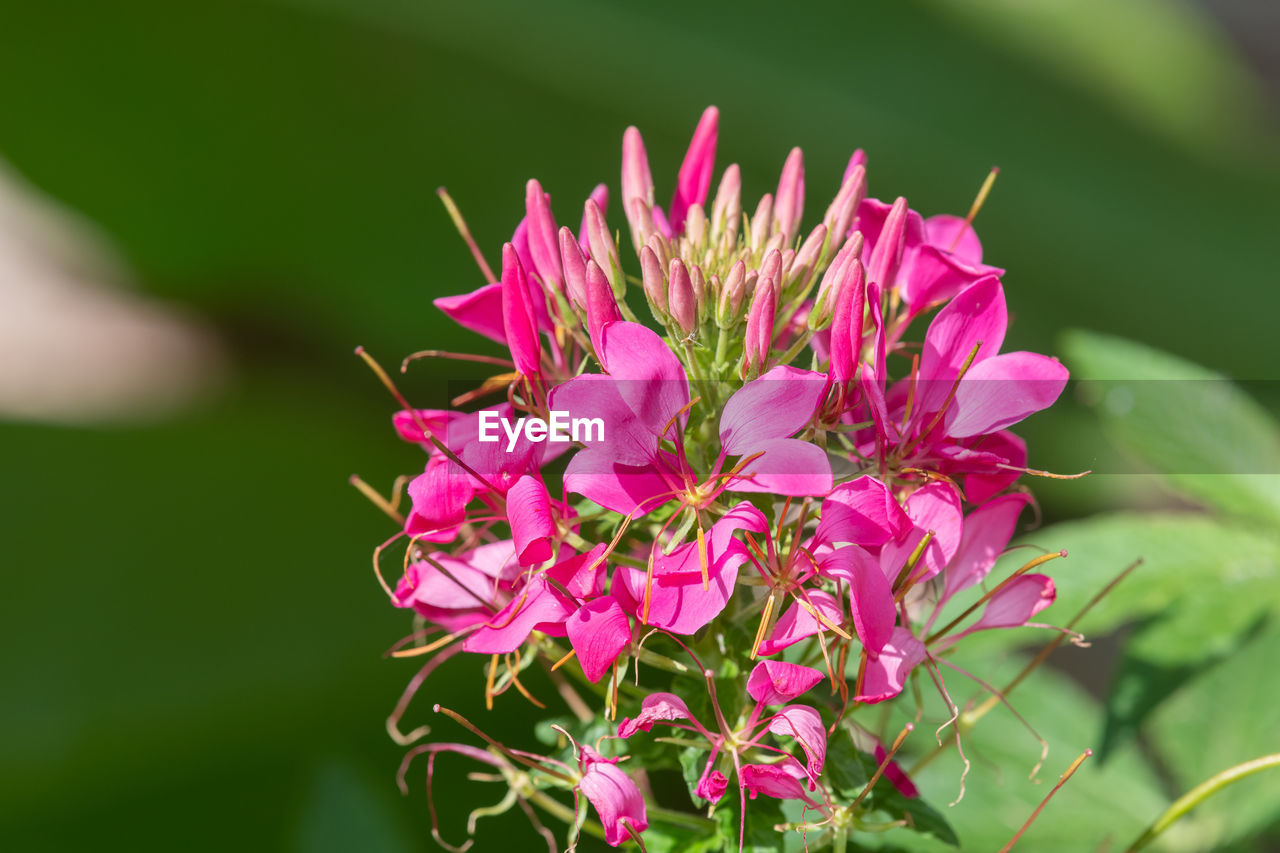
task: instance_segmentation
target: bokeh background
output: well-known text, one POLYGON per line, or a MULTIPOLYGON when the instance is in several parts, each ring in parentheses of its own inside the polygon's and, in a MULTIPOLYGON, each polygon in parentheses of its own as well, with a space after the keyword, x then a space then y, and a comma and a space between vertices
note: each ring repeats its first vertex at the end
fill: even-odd
MULTIPOLYGON (((390 399, 350 352, 359 343, 389 364, 422 347, 475 348, 478 340, 447 325, 429 302, 484 283, 433 192, 446 184, 492 259, 522 213, 524 180, 539 176, 565 222, 595 182, 617 183, 620 136, 628 123, 642 127, 660 186, 672 177, 702 107, 722 108, 720 163, 740 162, 749 197, 772 189, 789 146, 805 148, 811 212, 825 205, 854 146, 868 150, 873 195, 905 195, 919 211, 963 213, 992 164, 1002 173, 977 223, 990 260, 1003 266, 1015 320, 1010 347, 1053 352, 1064 329, 1086 327, 1139 339, 1242 379, 1276 378, 1275 316, 1280 315, 1280 165, 1276 117, 1280 7, 1265 2, 904 0, 890 4, 642 3, 392 0, 226 0, 194 4, 118 1, 5 4, 0 46, 0 502, 0 842, 7 850, 434 850, 420 787, 405 800, 393 784, 400 753, 382 726, 415 664, 380 657, 409 627, 373 582, 368 554, 389 526, 345 481, 356 470, 381 489, 422 461, 389 430, 390 399)), ((1028 423, 1033 464, 1062 471, 1091 467, 1100 451, 1083 439, 1090 414, 1067 407, 1028 423)), ((1119 477, 1041 487, 1050 521, 1160 499, 1119 477)), ((460 667, 433 684, 410 721, 423 722, 434 699, 482 716, 479 681, 460 667)), ((454 372, 420 364, 403 381, 414 401, 439 406, 454 372)), ((483 829, 478 850, 537 843, 520 819, 483 829)), ((498 734, 525 727, 527 707, 509 700, 484 720, 498 734)))

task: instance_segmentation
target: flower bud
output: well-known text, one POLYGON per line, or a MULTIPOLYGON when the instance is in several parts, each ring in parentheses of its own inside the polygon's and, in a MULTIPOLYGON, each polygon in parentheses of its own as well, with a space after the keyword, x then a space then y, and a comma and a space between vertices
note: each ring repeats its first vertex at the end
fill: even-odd
POLYGON ((722 329, 730 329, 739 322, 740 314, 746 291, 746 270, 745 263, 739 259, 731 268, 724 281, 719 288, 716 319, 718 326, 722 329))
POLYGON ((758 283, 748 315, 746 331, 744 335, 744 366, 748 372, 755 371, 762 372, 767 362, 774 334, 774 325, 776 320, 777 286, 773 280, 762 275, 758 283))
POLYGON ((770 236, 770 230, 773 220, 773 197, 767 193, 761 199, 753 216, 750 221, 750 246, 753 251, 762 248, 770 236))
POLYGON ((698 245, 702 243, 707 233, 707 220, 705 212, 701 205, 695 203, 689 207, 685 223, 685 237, 692 245, 698 245))
POLYGON ((568 295, 572 302, 580 308, 585 309, 587 304, 586 299, 585 265, 586 259, 579 244, 567 226, 560 229, 559 238, 561 259, 568 295))
POLYGON ((709 190, 713 169, 718 133, 718 110, 713 105, 703 112, 679 171, 676 189, 670 208, 670 222, 674 233, 678 234, 687 221, 687 215, 694 205, 704 205, 709 190))
POLYGON ((827 226, 833 240, 843 239, 852 225, 858 206, 866 196, 866 182, 865 169, 859 165, 851 169, 824 216, 824 222, 827 226))
POLYGON ((541 348, 527 278, 514 246, 508 242, 503 248, 501 277, 503 322, 509 348, 517 370, 521 374, 527 376, 537 376, 540 370, 541 348))
MULTIPOLYGON (((653 181, 642 137, 638 129, 632 126, 625 131, 623 141, 621 183, 623 211, 629 222, 637 251, 645 243, 641 209, 651 208, 654 203, 653 181), (637 205, 637 201, 644 203, 637 205)), ((652 222, 649 216, 648 228, 652 231, 652 222)))
POLYGON ((700 266, 694 264, 689 266, 689 272, 692 286, 692 290, 695 298, 697 309, 700 315, 707 303, 707 297, 708 289, 705 276, 700 266))
POLYGON ((802 151, 799 147, 791 149, 782 171, 774 205, 774 226, 783 236, 783 244, 790 244, 798 231, 803 212, 804 198, 804 172, 802 151))
POLYGON ((831 318, 835 303, 832 297, 833 285, 847 273, 846 266, 851 260, 860 258, 863 246, 863 239, 860 232, 854 232, 843 244, 822 278, 813 308, 810 313, 808 321, 811 329, 824 328, 831 318))
POLYGON ((534 271, 548 289, 564 293, 564 289, 557 230, 551 211, 549 196, 545 193, 537 180, 529 180, 526 186, 526 208, 527 238, 534 271))
POLYGON ((609 280, 615 295, 619 295, 625 288, 625 280, 622 276, 617 249, 602 212, 593 200, 588 199, 584 206, 584 218, 590 255, 609 280))
POLYGON ((643 289, 647 300, 660 321, 665 317, 668 307, 666 278, 663 266, 654 251, 646 246, 641 248, 640 255, 643 289))
POLYGON ((892 287, 901 261, 905 244, 905 235, 909 209, 905 198, 898 197, 887 215, 879 237, 868 262, 867 275, 868 281, 876 283, 886 290, 892 287))
POLYGON ((606 276, 593 259, 586 262, 585 275, 587 298, 588 331, 592 346, 597 354, 601 352, 602 332, 605 325, 621 319, 621 315, 611 287, 606 276))
POLYGON ((669 269, 668 306, 671 316, 678 328, 686 334, 691 334, 697 326, 697 303, 688 269, 680 258, 673 258, 669 269))
POLYGON ((842 183, 847 182, 857 168, 862 168, 865 173, 865 169, 867 162, 867 157, 864 150, 859 148, 854 151, 848 163, 842 179, 842 183))
POLYGON ((819 224, 813 230, 795 255, 789 276, 793 276, 803 284, 808 282, 816 268, 817 263, 827 242, 828 230, 826 224, 819 224))
POLYGON ((847 261, 839 281, 830 288, 835 302, 833 317, 831 321, 829 374, 834 381, 844 383, 851 379, 860 357, 866 282, 862 264, 855 256, 847 261))
POLYGON ((732 164, 724 172, 712 207, 711 220, 711 232, 714 237, 718 237, 728 231, 736 232, 741 214, 741 182, 739 166, 732 164))

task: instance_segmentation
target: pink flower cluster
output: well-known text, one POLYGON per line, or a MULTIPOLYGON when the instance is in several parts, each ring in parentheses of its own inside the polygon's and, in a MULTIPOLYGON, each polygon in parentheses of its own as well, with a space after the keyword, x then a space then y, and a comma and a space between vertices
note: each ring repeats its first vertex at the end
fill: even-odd
POLYGON ((916 789, 856 710, 897 697, 917 669, 931 671, 954 644, 973 631, 1024 626, 1055 599, 1053 581, 1028 564, 1000 583, 978 589, 1006 547, 1031 496, 1016 482, 1028 470, 1025 444, 1007 428, 1055 402, 1067 380, 1066 368, 1047 355, 1001 351, 1008 321, 1001 269, 985 264, 970 215, 921 217, 901 197, 889 204, 866 196, 866 157, 856 151, 822 220, 804 233, 805 170, 799 148, 786 159, 777 190, 745 213, 738 168, 728 166, 710 203, 719 114, 709 107, 696 128, 668 207, 657 206, 645 148, 635 127, 623 136, 621 199, 640 275, 628 275, 605 217, 608 193, 602 185, 586 200, 579 229, 557 226, 544 188, 529 181, 524 213, 494 275, 470 243, 488 283, 471 293, 435 300, 450 319, 506 347, 508 357, 474 356, 501 369, 468 399, 504 395, 486 409, 507 420, 560 413, 600 421, 603 440, 568 444, 482 441, 478 411, 403 409, 393 419, 400 436, 427 451, 425 469, 407 486, 411 505, 398 536, 407 537, 403 575, 388 592, 395 606, 414 610, 422 628, 396 654, 433 654, 412 690, 445 658, 467 652, 485 661, 487 702, 513 688, 540 705, 520 673, 541 665, 583 725, 625 717, 593 746, 572 744, 573 761, 514 750, 488 739, 488 749, 433 743, 425 752, 451 749, 501 769, 516 801, 557 809, 546 790, 572 790, 574 834, 583 819, 578 794, 590 804, 609 844, 642 839, 654 807, 651 790, 612 755, 655 724, 680 729, 707 753, 690 793, 713 810, 732 784, 743 821, 749 795, 796 800, 824 827, 858 804, 842 803, 822 776, 829 735, 843 728, 904 794, 916 789), (916 320, 929 316, 920 343, 909 338, 916 320), (654 323, 636 318, 641 290, 654 323), (690 708, 694 698, 715 717, 700 719, 690 708))

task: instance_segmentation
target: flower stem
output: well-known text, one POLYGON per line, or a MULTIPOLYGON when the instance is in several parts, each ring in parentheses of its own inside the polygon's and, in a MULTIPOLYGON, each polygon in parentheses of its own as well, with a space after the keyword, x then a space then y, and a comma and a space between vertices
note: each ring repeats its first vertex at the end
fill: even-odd
POLYGON ((1222 789, 1248 776, 1266 769, 1280 766, 1280 752, 1253 759, 1220 772, 1199 785, 1177 800, 1159 817, 1126 849, 1126 853, 1133 853, 1145 847, 1192 809, 1222 789))

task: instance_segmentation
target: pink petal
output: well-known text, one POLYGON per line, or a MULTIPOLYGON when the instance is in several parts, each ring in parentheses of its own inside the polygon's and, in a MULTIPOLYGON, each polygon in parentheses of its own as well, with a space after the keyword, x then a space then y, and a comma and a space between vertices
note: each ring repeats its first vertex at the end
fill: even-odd
POLYGON ((906 535, 912 528, 912 522, 884 483, 868 475, 863 475, 852 481, 838 485, 822 501, 822 516, 814 541, 826 544, 852 543, 868 547, 877 547, 906 535))
POLYGON ((918 584, 939 573, 954 557, 962 536, 963 518, 959 497, 950 483, 932 482, 918 489, 907 498, 905 510, 915 526, 907 537, 884 546, 881 553, 881 566, 887 578, 895 579, 928 531, 932 530, 934 535, 913 572, 918 584))
POLYGON ((876 703, 892 698, 900 693, 911 670, 923 660, 926 652, 924 644, 905 628, 899 627, 894 630, 892 638, 879 655, 868 660, 864 676, 862 690, 855 700, 870 703, 876 703))
POLYGON ((803 705, 788 705, 781 710, 769 721, 768 729, 772 734, 793 737, 804 750, 807 768, 811 779, 816 777, 821 771, 825 760, 827 741, 826 729, 818 712, 811 707, 803 705))
MULTIPOLYGON (((884 775, 904 797, 913 798, 919 797, 919 791, 908 775, 895 760, 889 760, 885 766, 884 775)), ((882 745, 877 742, 874 753, 877 764, 883 763, 888 754, 882 745)))
POLYGON ((463 327, 503 344, 507 342, 506 332, 502 319, 502 285, 495 282, 483 286, 469 293, 452 296, 439 297, 433 300, 433 304, 448 317, 463 327))
POLYGON ((900 274, 899 281, 903 301, 911 307, 910 315, 914 317, 934 306, 952 298, 961 291, 984 277, 991 275, 1002 276, 1004 269, 981 264, 971 266, 962 262, 942 249, 926 245, 918 249, 900 274))
POLYGON ((1003 290, 998 277, 988 276, 971 285, 958 295, 934 317, 926 333, 919 371, 920 379, 928 385, 928 399, 921 398, 924 411, 937 411, 964 363, 976 345, 982 343, 974 359, 974 366, 998 353, 1003 342, 1007 324, 1007 314, 1003 290))
POLYGON ((551 515, 551 502, 544 484, 532 476, 524 475, 507 492, 507 514, 520 565, 527 566, 544 562, 552 556, 551 538, 555 535, 555 525, 551 515))
POLYGON ((1025 468, 1028 459, 1025 441, 1007 430, 980 436, 974 444, 973 448, 991 456, 993 463, 986 472, 970 471, 964 480, 966 498, 974 504, 981 504, 1002 491, 1018 479, 1022 472, 1018 470, 1001 469, 996 463, 1002 463, 1013 468, 1025 468))
MULTIPOLYGON (((607 211, 609 198, 609 190, 607 185, 602 183, 597 185, 589 195, 588 201, 594 203, 602 218, 607 211)), ((579 247, 584 254, 589 253, 590 249, 588 217, 584 203, 584 215, 580 225, 579 236, 579 247)))
POLYGON ((540 578, 535 578, 501 611, 463 641, 463 651, 486 654, 502 654, 511 652, 520 647, 534 630, 544 630, 548 627, 562 624, 576 610, 577 604, 540 578))
POLYGON ((670 499, 672 487, 652 465, 633 466, 617 463, 611 450, 587 448, 577 452, 570 460, 563 477, 565 491, 580 495, 607 509, 626 515, 643 514, 655 509, 670 499))
POLYGON ((825 451, 808 441, 784 438, 760 443, 753 450, 763 454, 746 465, 730 485, 731 490, 741 492, 760 492, 791 496, 822 496, 831 490, 833 481, 829 460, 825 451))
POLYGON ((592 441, 588 448, 605 453, 618 463, 630 465, 649 465, 657 458, 659 439, 657 435, 619 393, 620 384, 610 377, 597 374, 582 374, 552 389, 549 396, 549 407, 553 410, 567 412, 571 418, 601 419, 604 442, 592 441))
POLYGON ((924 230, 927 243, 955 256, 961 262, 972 265, 980 264, 982 260, 982 247, 976 233, 963 217, 943 214, 924 219, 924 230))
POLYGON ((448 425, 457 415, 455 411, 445 410, 417 409, 412 412, 404 410, 394 413, 392 418, 393 426, 401 439, 408 442, 425 444, 429 442, 429 434, 442 438, 446 433, 448 425))
POLYGON ((587 679, 594 683, 605 675, 631 641, 631 622, 615 598, 604 596, 588 603, 579 608, 566 624, 566 632, 587 679))
POLYGON ((1067 369, 1058 361, 1047 356, 1026 352, 1013 352, 996 356, 973 366, 961 381, 945 421, 947 433, 953 437, 962 438, 1000 430, 1052 405, 1064 389, 1069 376, 1067 369))
POLYGON ((890 583, 877 560, 855 544, 836 549, 821 559, 822 574, 846 580, 850 586, 851 612, 858 637, 870 653, 877 654, 882 650, 892 634, 896 620, 896 608, 890 583))
POLYGON ((596 761, 589 763, 578 784, 579 789, 596 810, 604 829, 607 843, 615 847, 639 836, 648 826, 644 799, 636 783, 620 768, 606 761, 596 761))
MULTIPOLYGON (((759 654, 766 656, 771 656, 800 641, 816 634, 823 629, 822 624, 804 607, 798 601, 793 603, 778 620, 770 637, 761 643, 759 654)), ((814 589, 806 591, 808 603, 833 624, 840 624, 843 620, 844 614, 838 601, 828 592, 814 589)))
POLYGON ((410 481, 407 491, 411 502, 411 509, 406 519, 405 532, 412 537, 459 525, 465 518, 465 508, 476 492, 474 479, 445 457, 438 455, 428 461, 424 473, 410 481))
POLYGON ((766 705, 783 704, 802 694, 823 680, 824 676, 821 671, 805 666, 774 660, 763 660, 756 664, 749 677, 747 685, 747 693, 759 703, 766 705))
POLYGON ((990 501, 970 513, 965 522, 960 545, 945 571, 946 586, 942 601, 946 600, 959 591, 981 581, 988 573, 1008 544, 1021 511, 1030 501, 1030 497, 1023 494, 1010 494, 990 501))
POLYGON ((655 435, 659 435, 690 400, 688 381, 683 366, 661 337, 643 325, 629 322, 619 322, 609 325, 604 332, 604 363, 611 376, 616 380, 619 394, 655 435))
POLYGON ((705 205, 713 172, 718 132, 718 109, 712 105, 704 111, 696 128, 679 172, 676 189, 670 207, 670 222, 676 232, 682 232, 688 208, 693 204, 705 205))
POLYGON ((1052 604, 1056 596, 1054 582, 1049 576, 1041 574, 1026 574, 1017 577, 994 595, 986 604, 979 620, 964 633, 985 629, 1018 627, 1024 625, 1039 612, 1052 604))
POLYGON ((760 794, 779 799, 799 799, 816 808, 819 804, 810 798, 801 779, 807 779, 804 769, 792 758, 787 758, 776 764, 744 764, 739 771, 739 781, 748 791, 753 800, 760 794))
POLYGON ((725 404, 720 420, 720 437, 725 454, 732 456, 747 455, 757 450, 763 442, 793 435, 808 424, 825 396, 828 383, 823 375, 786 366, 778 366, 743 386, 725 404))
POLYGON ((885 289, 893 288, 896 282, 898 270, 902 263, 908 237, 907 228, 910 211, 905 198, 899 197, 895 201, 885 217, 881 232, 877 236, 867 263, 867 279, 885 289))
POLYGON ((619 724, 618 733, 619 738, 629 738, 639 731, 649 732, 653 725, 660 722, 673 722, 677 720, 689 720, 700 728, 684 701, 674 694, 662 692, 648 694, 642 701, 641 709, 635 718, 626 718, 619 724))
POLYGON ((728 779, 721 771, 712 769, 701 777, 695 791, 696 796, 713 803, 719 802, 728 786, 728 779))

